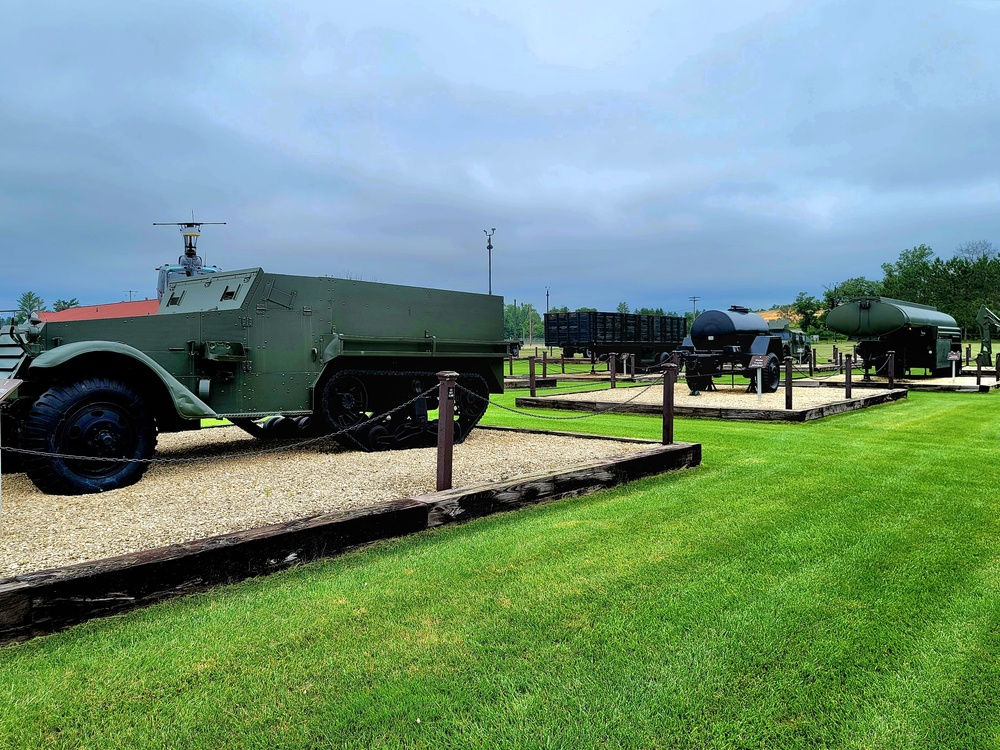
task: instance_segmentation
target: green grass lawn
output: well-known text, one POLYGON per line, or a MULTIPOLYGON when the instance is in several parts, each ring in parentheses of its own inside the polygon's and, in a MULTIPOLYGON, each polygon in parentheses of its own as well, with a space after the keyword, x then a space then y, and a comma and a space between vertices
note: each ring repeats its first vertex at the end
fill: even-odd
MULTIPOLYGON (((1000 405, 995 395, 913 393, 903 402, 803 424, 726 423, 706 420, 677 420, 676 439, 704 444, 703 466, 611 490, 381 544, 346 556, 74 628, 67 632, 0 649, 0 747, 175 748, 451 747, 462 748, 1000 748, 1000 482, 996 468, 1000 405)), ((489 422, 657 438, 658 418, 608 415, 555 424, 493 408, 489 422)), ((515 393, 494 400, 511 406, 515 393)))

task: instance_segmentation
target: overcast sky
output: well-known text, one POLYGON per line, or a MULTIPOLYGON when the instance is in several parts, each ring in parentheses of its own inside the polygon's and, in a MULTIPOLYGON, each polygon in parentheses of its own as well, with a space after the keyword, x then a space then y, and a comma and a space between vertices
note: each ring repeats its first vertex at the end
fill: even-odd
POLYGON ((155 296, 155 266, 175 260, 183 248, 178 230, 152 224, 191 218, 228 224, 205 228, 199 247, 207 261, 227 269, 250 268, 485 292, 489 281, 485 229, 493 227, 492 291, 544 311, 548 286, 551 304, 614 310, 618 302, 676 310, 734 305, 766 307, 860 274, 874 278, 905 249, 925 242, 946 259, 963 241, 1000 238, 1000 1, 728 0, 709 2, 558 0, 332 2, 328 0, 172 0, 165 2, 7 0, 0 32, 0 245, 0 307, 9 308, 23 291, 90 304, 155 296))

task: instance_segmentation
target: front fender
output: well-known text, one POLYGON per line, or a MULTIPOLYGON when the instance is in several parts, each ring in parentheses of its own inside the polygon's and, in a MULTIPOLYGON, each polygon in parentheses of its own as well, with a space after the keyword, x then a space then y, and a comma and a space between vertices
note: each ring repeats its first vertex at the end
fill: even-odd
POLYGON ((37 369, 42 370, 55 368, 71 362, 75 358, 97 352, 105 352, 126 356, 142 364, 161 381, 168 393, 179 416, 187 419, 218 418, 217 412, 196 396, 165 369, 140 350, 119 342, 105 341, 72 342, 43 352, 34 358, 29 367, 29 371, 37 369))

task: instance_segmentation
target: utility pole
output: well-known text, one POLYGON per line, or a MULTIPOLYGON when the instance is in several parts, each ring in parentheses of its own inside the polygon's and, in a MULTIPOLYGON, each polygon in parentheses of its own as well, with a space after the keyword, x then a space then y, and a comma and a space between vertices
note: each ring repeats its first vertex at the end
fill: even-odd
POLYGON ((546 291, 546 314, 548 314, 549 310, 549 292, 550 288, 551 287, 547 286, 545 287, 546 291))
POLYGON ((138 292, 137 291, 139 290, 134 290, 128 289, 130 290, 124 290, 124 292, 122 293, 128 294, 128 300, 129 302, 133 301, 133 294, 138 292))
POLYGON ((492 285, 491 254, 493 247, 491 241, 491 239, 497 228, 492 228, 488 231, 485 229, 483 230, 488 239, 487 243, 488 259, 488 294, 492 294, 492 285))
POLYGON ((697 315, 697 301, 701 298, 697 296, 692 296, 688 298, 693 303, 693 314, 692 321, 697 315))

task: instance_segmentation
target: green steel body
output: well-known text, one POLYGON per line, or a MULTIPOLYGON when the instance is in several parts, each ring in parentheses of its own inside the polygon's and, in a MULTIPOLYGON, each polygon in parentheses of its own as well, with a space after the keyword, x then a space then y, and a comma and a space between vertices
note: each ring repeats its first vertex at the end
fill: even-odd
POLYGON ((897 371, 902 372, 920 368, 939 373, 949 373, 953 359, 948 359, 951 352, 961 352, 961 331, 954 318, 932 307, 885 297, 862 297, 850 300, 832 309, 827 316, 827 328, 858 340, 857 351, 867 369, 882 370, 889 351, 894 351, 897 371))
MULTIPOLYGON (((484 376, 491 392, 502 392, 505 353, 501 297, 333 278, 272 274, 256 268, 190 278, 170 283, 155 314, 128 318, 35 323, 22 334, 29 351, 13 375, 27 383, 70 377, 76 369, 117 375, 121 369, 156 382, 180 419, 308 414, 314 411, 318 379, 330 368, 397 369, 469 369, 484 376)), ((186 428, 173 419, 161 420, 160 431, 186 428)))

